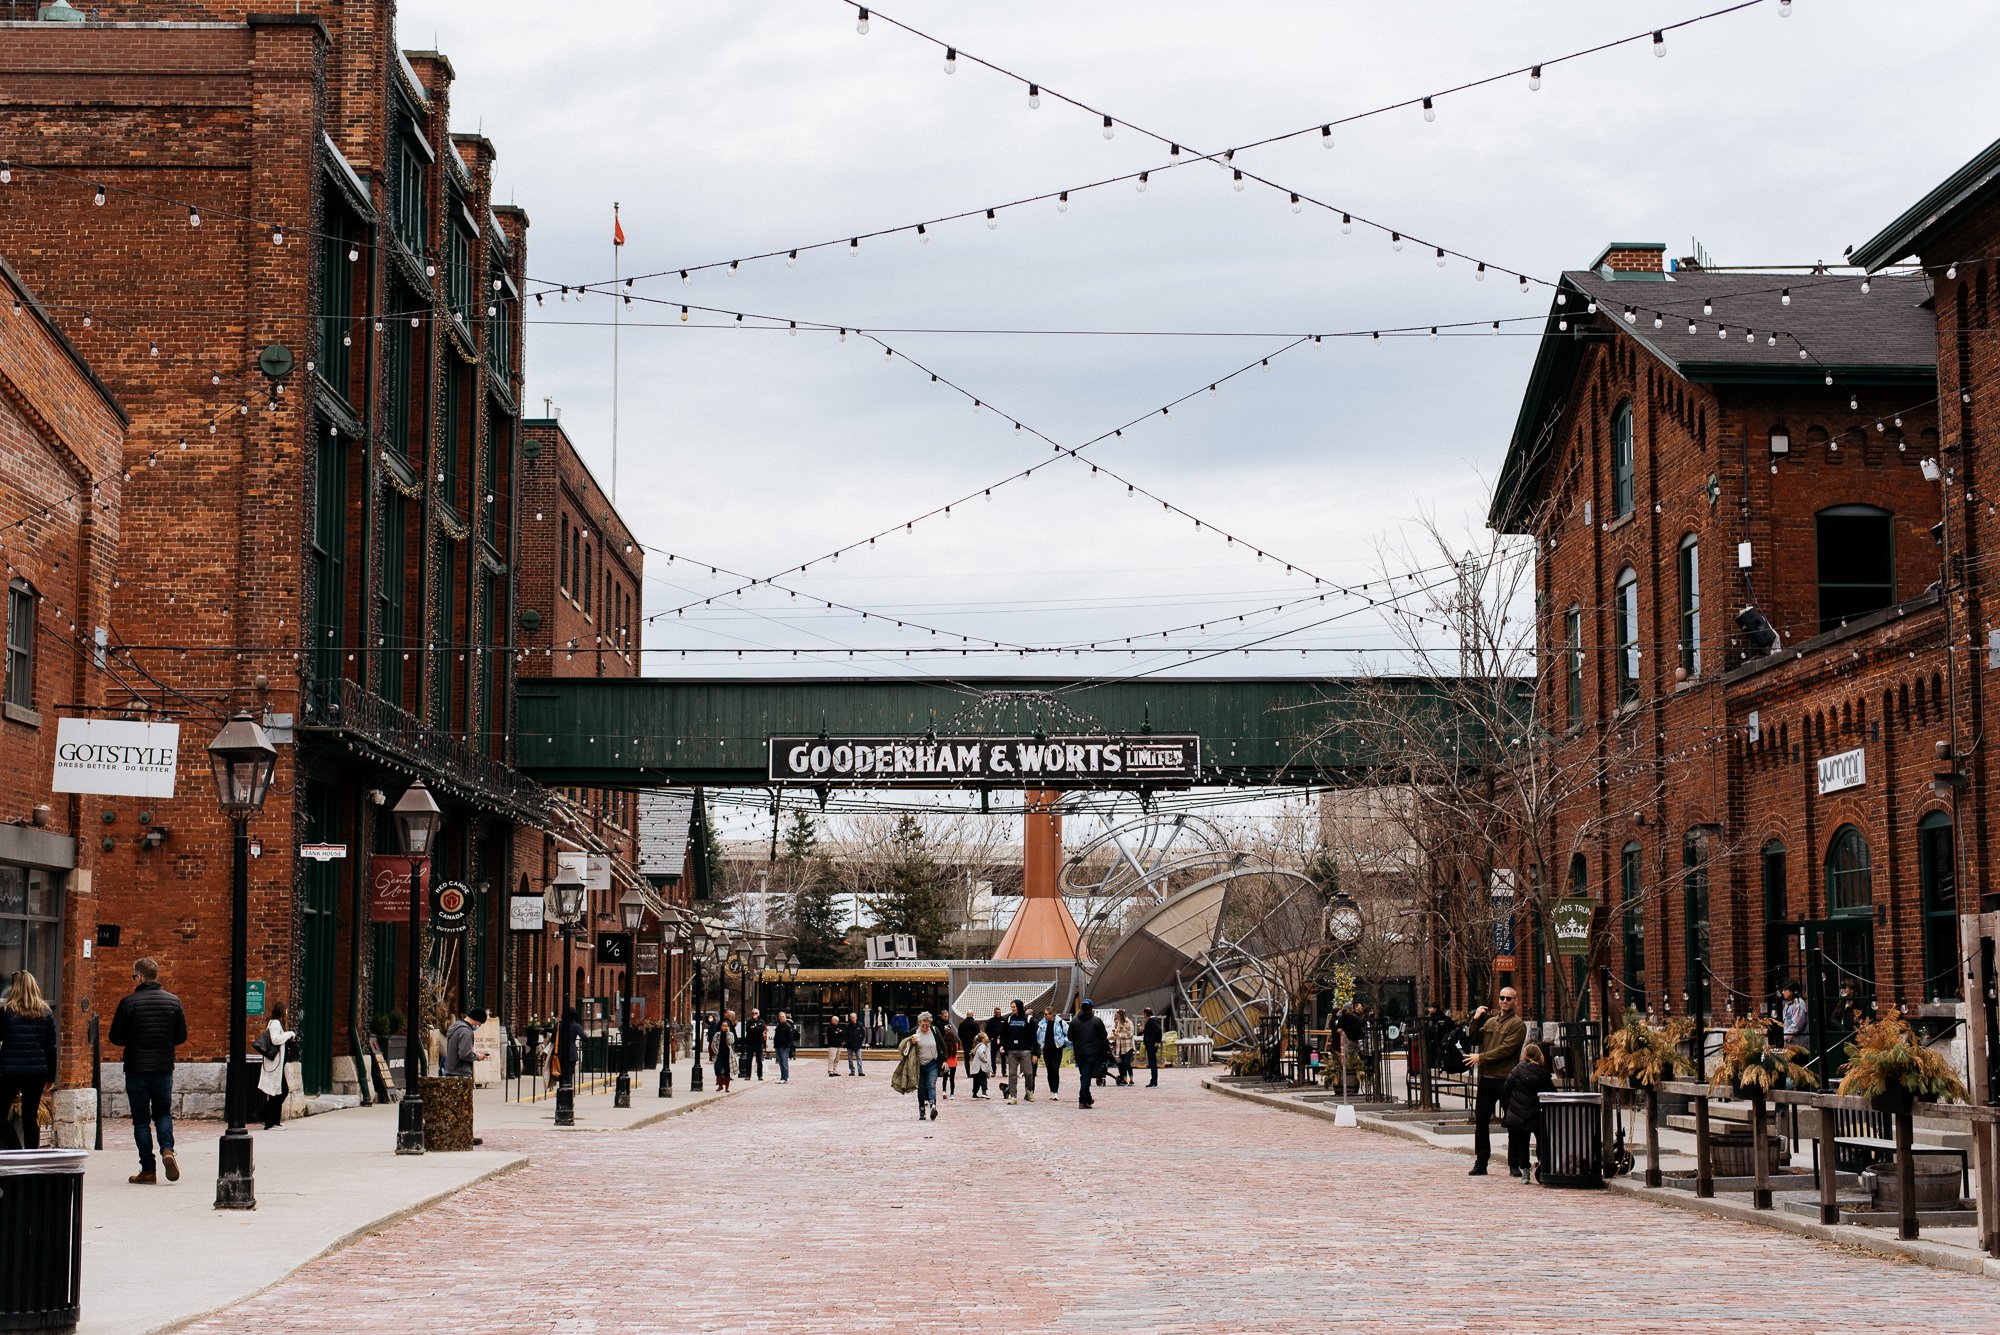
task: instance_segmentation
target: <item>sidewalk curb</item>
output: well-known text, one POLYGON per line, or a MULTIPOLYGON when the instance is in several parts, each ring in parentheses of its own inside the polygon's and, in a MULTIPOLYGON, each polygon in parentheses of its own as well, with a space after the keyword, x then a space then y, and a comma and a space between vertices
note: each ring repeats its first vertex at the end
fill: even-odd
POLYGON ((163 1324, 146 1327, 134 1335, 165 1335, 169 1332, 183 1330, 220 1313, 254 1300, 288 1280, 306 1266, 349 1247, 410 1218, 470 1188, 499 1178, 525 1167, 531 1156, 521 1153, 466 1182, 452 1186, 361 1226, 338 1238, 313 1255, 304 1259, 271 1282, 248 1294, 240 1295, 205 1311, 184 1316, 163 1324))
MULTIPOLYGON (((1607 1192, 1661 1206, 1771 1229, 1892 1260, 1902 1260, 2000 1281, 2000 1261, 1969 1250, 1923 1241, 1904 1241, 1878 1230, 1852 1225, 1827 1225, 1776 1210, 1757 1210, 1747 1204, 1719 1198, 1699 1198, 1690 1192, 1667 1188, 1650 1188, 1630 1179, 1611 1178, 1606 1181, 1607 1192)), ((1203 1089, 1279 1110, 1332 1122, 1335 1116, 1330 1108, 1301 1104, 1295 1099, 1225 1086, 1204 1077, 1203 1089)), ((1365 1115, 1357 1116, 1357 1129, 1400 1138, 1443 1152, 1471 1155, 1468 1147, 1437 1145, 1411 1128, 1365 1115)))

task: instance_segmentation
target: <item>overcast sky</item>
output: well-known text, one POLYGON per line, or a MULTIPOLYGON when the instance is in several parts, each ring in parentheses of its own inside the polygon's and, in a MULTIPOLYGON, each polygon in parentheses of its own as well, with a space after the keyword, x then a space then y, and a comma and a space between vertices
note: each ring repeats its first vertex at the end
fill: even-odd
MULTIPOLYGON (((530 213, 529 271, 550 283, 609 279, 612 202, 623 205, 623 273, 651 273, 849 236, 1159 165, 1162 148, 1126 129, 1106 143, 1095 119, 970 64, 947 78, 936 48, 832 0, 552 4, 420 0, 401 6, 402 45, 443 49, 455 64, 454 129, 481 129, 499 149, 497 192, 530 213)), ((1265 563, 1071 460, 791 581, 801 600, 768 590, 647 627, 648 649, 919 647, 929 634, 800 608, 814 596, 1007 643, 1049 645, 1233 618, 1170 643, 1214 648, 1297 628, 1333 607, 1232 619, 1310 588, 1285 561, 1331 579, 1368 580, 1426 511, 1456 530, 1479 524, 1535 349, 1517 335, 1337 341, 1298 350, 1088 453, 1196 515, 1277 555, 1265 563)), ((1521 78, 1381 117, 1243 154, 1238 165, 1411 235, 1540 277, 1587 264, 1612 239, 1702 245, 1718 265, 1836 261, 2000 133, 1989 66, 1999 4, 1954 0, 1905 23, 1869 0, 1772 1, 1668 34, 1664 60, 1642 42, 1549 69, 1538 93, 1521 78)), ((1550 300, 1368 231, 1202 166, 1078 194, 1066 214, 1045 203, 935 228, 927 245, 906 235, 723 271, 639 282, 634 294, 864 328, 1199 331, 1262 337, 1123 337, 888 332, 887 342, 1064 445, 1078 443, 1279 349, 1293 334, 1537 316, 1550 300)), ((622 338, 617 505, 642 540, 689 557, 765 577, 969 492, 1051 452, 863 339, 702 328, 670 306, 631 305, 622 338)), ((1124 119, 1211 152, 1686 19, 1718 4, 1021 3, 899 1, 887 14, 1124 119)), ((612 476, 611 301, 550 299, 527 336, 529 406, 548 397, 605 485, 612 476)), ((1167 659, 786 658, 648 654, 653 674, 1133 671, 1167 659)), ((656 614, 731 586, 653 556, 644 602, 656 614)), ((1195 671, 1324 674, 1354 667, 1352 654, 1209 659, 1195 671)), ((1271 641, 1290 650, 1388 643, 1372 614, 1271 641)))

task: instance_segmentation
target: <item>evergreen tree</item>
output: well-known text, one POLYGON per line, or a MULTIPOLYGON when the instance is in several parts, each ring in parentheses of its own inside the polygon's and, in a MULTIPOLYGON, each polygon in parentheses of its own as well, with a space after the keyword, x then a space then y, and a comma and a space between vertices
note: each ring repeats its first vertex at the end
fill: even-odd
POLYGON ((818 830, 811 816, 803 811, 795 811, 792 826, 787 830, 778 867, 780 882, 786 889, 786 927, 802 967, 827 967, 847 962, 849 955, 845 921, 838 899, 838 878, 830 861, 818 846, 818 830))
POLYGON ((932 957, 943 953, 948 938, 958 925, 952 919, 945 872, 931 854, 922 825, 907 812, 899 817, 876 876, 874 892, 863 897, 877 932, 914 935, 920 956, 932 957))

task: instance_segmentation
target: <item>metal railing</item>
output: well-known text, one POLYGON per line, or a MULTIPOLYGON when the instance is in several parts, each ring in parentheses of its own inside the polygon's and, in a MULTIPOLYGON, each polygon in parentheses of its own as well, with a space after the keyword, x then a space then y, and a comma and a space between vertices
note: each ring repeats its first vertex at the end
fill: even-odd
POLYGON ((432 786, 458 790, 461 795, 512 809, 512 813, 533 823, 547 817, 549 800, 545 790, 504 762, 476 747, 466 736, 435 727, 345 678, 316 683, 310 699, 311 706, 303 727, 333 730, 361 739, 388 756, 404 762, 421 773, 432 786))

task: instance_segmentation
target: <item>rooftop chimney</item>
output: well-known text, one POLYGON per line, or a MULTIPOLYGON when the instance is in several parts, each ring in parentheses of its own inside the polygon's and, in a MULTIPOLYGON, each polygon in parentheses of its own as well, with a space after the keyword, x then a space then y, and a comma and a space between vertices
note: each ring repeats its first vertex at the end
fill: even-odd
POLYGON ((1666 279, 1664 242, 1613 242, 1589 266, 1602 278, 1608 281, 1638 280, 1643 281, 1662 281, 1666 279))

